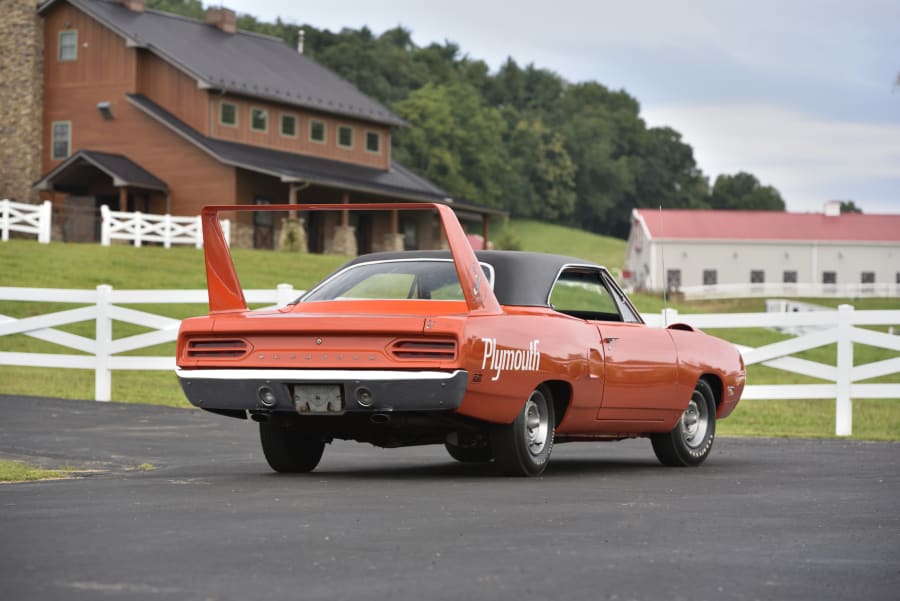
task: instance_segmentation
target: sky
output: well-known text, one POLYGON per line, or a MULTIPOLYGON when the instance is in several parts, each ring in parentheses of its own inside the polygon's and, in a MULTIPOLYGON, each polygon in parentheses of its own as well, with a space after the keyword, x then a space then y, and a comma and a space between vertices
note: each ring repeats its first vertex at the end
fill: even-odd
POLYGON ((640 101, 642 118, 651 126, 672 126, 694 149, 696 161, 712 183, 717 175, 747 171, 779 190, 790 212, 821 212, 827 200, 851 200, 866 213, 900 213, 900 3, 896 0, 755 0, 751 2, 724 0, 541 1, 455 0, 451 2, 340 0, 317 2, 283 0, 225 0, 224 6, 266 21, 281 20, 335 31, 366 26, 377 34, 399 25, 411 31, 416 46, 452 41, 471 59, 484 60, 494 72, 510 56, 519 64, 552 70, 570 82, 596 81, 613 89, 623 89, 640 101))

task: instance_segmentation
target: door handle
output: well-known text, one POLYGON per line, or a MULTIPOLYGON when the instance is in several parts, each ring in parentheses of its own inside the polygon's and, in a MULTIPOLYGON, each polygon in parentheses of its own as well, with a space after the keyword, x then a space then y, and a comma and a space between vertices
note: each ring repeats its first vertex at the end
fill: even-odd
POLYGON ((604 343, 609 344, 615 341, 619 340, 619 337, 607 337, 603 339, 604 343))

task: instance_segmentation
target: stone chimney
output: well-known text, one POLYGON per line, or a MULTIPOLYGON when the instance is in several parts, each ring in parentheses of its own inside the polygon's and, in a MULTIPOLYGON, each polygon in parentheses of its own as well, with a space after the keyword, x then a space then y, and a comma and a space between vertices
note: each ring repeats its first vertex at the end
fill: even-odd
POLYGON ((222 7, 210 7, 206 9, 205 17, 205 21, 207 25, 212 25, 225 32, 231 34, 236 33, 237 29, 236 20, 236 14, 233 10, 222 7))
POLYGON ((140 13, 144 12, 145 7, 144 0, 119 0, 119 3, 126 8, 131 11, 140 13))
POLYGON ((42 166, 41 160, 44 137, 42 133, 43 81, 43 19, 36 13, 34 0, 4 0, 0 16, 0 70, 2 82, 0 86, 0 191, 0 199, 8 198, 20 202, 39 202, 39 196, 31 184, 40 178, 42 166))
POLYGON ((837 200, 830 200, 825 203, 824 212, 825 216, 830 217, 835 217, 841 215, 841 201, 837 200))

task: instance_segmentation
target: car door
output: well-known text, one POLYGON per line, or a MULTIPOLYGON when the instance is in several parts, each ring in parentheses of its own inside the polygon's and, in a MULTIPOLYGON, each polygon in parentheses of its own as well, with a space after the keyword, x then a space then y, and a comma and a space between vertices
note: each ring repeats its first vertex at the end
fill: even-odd
POLYGON ((603 384, 597 419, 618 419, 630 421, 658 421, 664 417, 653 413, 674 409, 684 404, 678 393, 678 370, 675 346, 667 330, 647 327, 641 320, 637 312, 605 270, 590 266, 567 266, 559 275, 551 295, 551 303, 557 311, 584 319, 594 326, 596 331, 596 343, 589 351, 592 373, 602 374, 603 384), (602 369, 593 364, 602 360, 602 369))

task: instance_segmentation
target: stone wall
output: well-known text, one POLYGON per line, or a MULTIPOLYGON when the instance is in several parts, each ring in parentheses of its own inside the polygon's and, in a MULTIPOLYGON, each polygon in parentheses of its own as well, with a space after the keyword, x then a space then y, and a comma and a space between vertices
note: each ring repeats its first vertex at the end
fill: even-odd
POLYGON ((0 73, 2 77, 0 88, 0 175, 0 198, 8 198, 22 202, 38 202, 38 193, 32 189, 32 184, 41 177, 43 77, 43 33, 42 20, 37 13, 35 0, 3 0, 0 12, 0 73))

